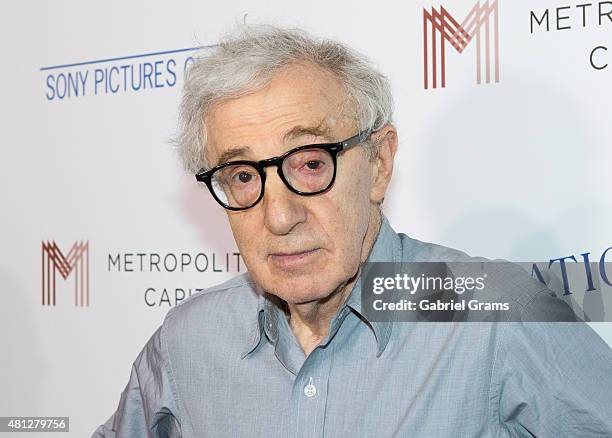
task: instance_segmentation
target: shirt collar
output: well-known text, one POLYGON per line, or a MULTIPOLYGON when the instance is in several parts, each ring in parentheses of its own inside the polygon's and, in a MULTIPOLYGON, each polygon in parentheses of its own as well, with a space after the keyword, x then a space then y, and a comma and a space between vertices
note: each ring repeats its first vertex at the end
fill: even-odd
MULTIPOLYGON (((254 351, 261 345, 264 331, 272 343, 276 343, 278 336, 278 318, 283 314, 281 300, 274 296, 266 293, 253 281, 252 286, 257 289, 258 301, 257 318, 251 335, 241 357, 244 358, 254 351)), ((381 225, 376 239, 369 256, 366 262, 401 262, 402 252, 402 242, 400 236, 394 231, 385 215, 381 213, 381 225)), ((377 343, 377 358, 381 355, 385 349, 390 337, 393 325, 393 321, 372 321, 365 317, 361 307, 361 267, 359 276, 345 304, 360 315, 362 320, 372 329, 377 343)))

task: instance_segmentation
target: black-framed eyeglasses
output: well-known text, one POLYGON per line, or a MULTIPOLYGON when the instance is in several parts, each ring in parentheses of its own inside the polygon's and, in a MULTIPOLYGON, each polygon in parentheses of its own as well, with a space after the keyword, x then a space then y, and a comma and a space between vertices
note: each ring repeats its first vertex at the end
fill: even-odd
POLYGON ((245 210, 257 204, 263 198, 266 176, 265 167, 276 166, 278 175, 290 191, 300 195, 309 196, 321 193, 329 189, 335 181, 337 164, 337 157, 339 153, 363 142, 371 135, 372 130, 365 130, 343 141, 335 143, 313 144, 297 147, 286 152, 280 156, 258 161, 238 160, 220 164, 207 171, 198 172, 195 176, 197 181, 206 184, 214 199, 225 208, 231 210, 245 210))

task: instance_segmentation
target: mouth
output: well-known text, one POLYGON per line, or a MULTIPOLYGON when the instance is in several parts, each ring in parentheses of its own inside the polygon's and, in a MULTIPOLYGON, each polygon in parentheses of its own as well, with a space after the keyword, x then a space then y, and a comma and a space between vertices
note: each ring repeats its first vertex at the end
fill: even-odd
POLYGON ((289 252, 284 252, 274 253, 270 254, 270 258, 274 264, 282 268, 286 269, 298 267, 308 262, 310 258, 311 258, 319 252, 320 248, 313 248, 315 249, 301 251, 289 252))

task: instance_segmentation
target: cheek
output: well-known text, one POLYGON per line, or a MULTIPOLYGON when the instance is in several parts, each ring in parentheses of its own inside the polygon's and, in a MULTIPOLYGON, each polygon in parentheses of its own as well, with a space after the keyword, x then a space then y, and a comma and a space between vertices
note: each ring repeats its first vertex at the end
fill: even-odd
POLYGON ((355 227, 359 223, 367 223, 369 215, 370 201, 370 168, 364 160, 357 160, 353 167, 346 168, 342 175, 338 175, 338 187, 334 194, 337 199, 337 203, 339 207, 339 214, 347 219, 355 227))
POLYGON ((370 181, 367 166, 356 166, 337 180, 338 184, 332 194, 334 207, 329 219, 334 225, 335 236, 342 236, 336 242, 337 246, 342 252, 341 257, 352 264, 359 259, 364 236, 367 230, 371 207, 370 200, 370 181))
POLYGON ((255 259, 258 255, 263 253, 262 249, 262 244, 259 239, 261 235, 260 233, 253 233, 253 230, 260 227, 255 220, 244 213, 230 213, 228 216, 229 222, 233 235, 235 241, 238 247, 239 252, 247 264, 251 261, 255 259))

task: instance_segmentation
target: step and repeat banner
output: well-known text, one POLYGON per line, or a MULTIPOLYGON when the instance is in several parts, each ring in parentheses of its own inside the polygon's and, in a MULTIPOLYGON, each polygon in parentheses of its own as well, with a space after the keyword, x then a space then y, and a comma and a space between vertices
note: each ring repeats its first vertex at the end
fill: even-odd
MULTIPOLYGON (((247 270, 232 238, 224 210, 183 171, 169 140, 174 134, 183 76, 198 50, 215 44, 218 37, 240 23, 270 23, 304 28, 317 36, 338 39, 367 55, 391 81, 396 105, 395 119, 400 141, 394 177, 384 208, 393 228, 415 238, 457 248, 473 255, 517 261, 537 260, 552 268, 562 263, 612 261, 612 132, 610 128, 612 93, 612 2, 498 0, 302 2, 222 2, 185 0, 176 2, 4 2, 0 13, 3 165, 0 174, 0 285, 2 289, 1 324, 0 416, 69 416, 71 436, 88 436, 112 414, 129 376, 132 362, 168 310, 192 294, 247 270)), ((592 323, 602 337, 612 344, 612 323, 592 323)), ((608 278, 605 269, 588 272, 600 283, 608 278)))

